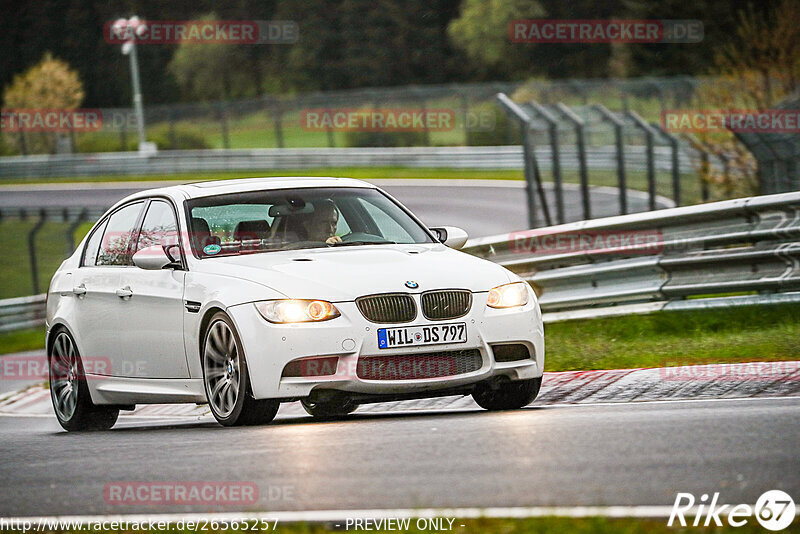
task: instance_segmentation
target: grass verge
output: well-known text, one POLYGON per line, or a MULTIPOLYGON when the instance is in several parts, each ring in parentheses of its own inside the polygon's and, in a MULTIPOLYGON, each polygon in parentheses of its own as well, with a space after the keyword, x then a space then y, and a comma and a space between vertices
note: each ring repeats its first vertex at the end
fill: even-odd
POLYGON ((0 354, 7 354, 32 350, 44 349, 45 339, 45 331, 43 327, 39 328, 29 329, 0 333, 0 354))
MULTIPOLYGON (((546 325, 546 371, 555 371, 671 366, 690 364, 793 360, 800 360, 800 304, 750 306, 716 310, 660 312, 644 315, 570 321, 546 325)), ((0 354, 44 348, 43 328, 0 334, 0 354)))
POLYGON ((549 324, 545 326, 546 354, 546 370, 551 371, 675 366, 680 365, 758 361, 800 360, 800 304, 783 304, 697 311, 668 311, 642 315, 569 321, 549 324))

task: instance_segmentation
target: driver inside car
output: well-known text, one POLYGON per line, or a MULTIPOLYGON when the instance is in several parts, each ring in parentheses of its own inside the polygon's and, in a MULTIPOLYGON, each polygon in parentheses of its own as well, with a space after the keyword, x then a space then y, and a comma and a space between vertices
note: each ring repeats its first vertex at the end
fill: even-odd
POLYGON ((322 241, 328 244, 342 243, 341 237, 335 235, 339 217, 339 212, 333 201, 329 199, 326 199, 316 203, 314 210, 304 222, 304 226, 307 234, 307 239, 313 241, 322 241))

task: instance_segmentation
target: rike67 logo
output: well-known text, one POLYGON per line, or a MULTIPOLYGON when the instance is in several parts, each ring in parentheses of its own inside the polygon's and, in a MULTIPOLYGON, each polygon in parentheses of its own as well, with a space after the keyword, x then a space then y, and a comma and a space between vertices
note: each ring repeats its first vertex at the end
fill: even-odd
POLYGON ((794 501, 787 493, 780 490, 769 490, 761 495, 756 502, 755 506, 744 504, 733 505, 727 504, 719 504, 719 493, 714 493, 709 502, 709 494, 703 494, 698 502, 691 493, 678 493, 674 502, 668 524, 670 528, 677 519, 678 524, 683 527, 687 526, 686 516, 695 516, 691 526, 714 526, 723 527, 724 517, 730 527, 742 527, 755 516, 756 521, 764 528, 771 531, 780 531, 791 525, 795 517, 796 509, 794 501))

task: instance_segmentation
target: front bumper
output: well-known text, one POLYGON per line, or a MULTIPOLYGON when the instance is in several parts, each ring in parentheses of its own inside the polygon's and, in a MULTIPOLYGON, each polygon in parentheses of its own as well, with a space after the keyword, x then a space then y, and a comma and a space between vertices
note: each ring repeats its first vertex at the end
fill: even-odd
MULTIPOLYGON (((501 376, 515 380, 541 377, 544 369, 544 342, 541 312, 534 296, 525 307, 506 309, 493 309, 486 306, 487 293, 474 293, 471 313, 461 318, 444 321, 431 321, 419 315, 414 321, 400 325, 375 324, 366 320, 353 302, 335 302, 342 316, 321 323, 271 324, 264 320, 251 303, 229 307, 228 312, 236 326, 243 344, 253 393, 256 398, 296 399, 309 396, 313 391, 322 389, 367 395, 417 394, 455 388, 501 376), (475 349, 480 352, 481 363, 478 369, 453 376, 391 380, 365 380, 356 371, 359 358, 369 356, 408 356, 475 349), (467 342, 387 349, 378 349, 377 329, 387 327, 410 326, 462 322, 466 324, 467 342), (335 375, 326 376, 281 377, 285 366, 291 361, 314 356, 337 356, 339 360, 335 375), (507 362, 495 362, 491 344, 519 343, 525 345, 531 355, 529 359, 507 362)), ((414 295, 419 307, 419 295, 414 295)))

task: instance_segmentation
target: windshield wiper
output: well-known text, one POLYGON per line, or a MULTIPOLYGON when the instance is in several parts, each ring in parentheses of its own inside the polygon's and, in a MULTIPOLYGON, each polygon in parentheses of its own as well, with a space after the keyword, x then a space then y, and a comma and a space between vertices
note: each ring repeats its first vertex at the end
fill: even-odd
POLYGON ((369 245, 392 244, 397 244, 393 241, 366 241, 362 240, 360 241, 355 241, 341 242, 329 244, 329 246, 336 247, 346 246, 369 245))

